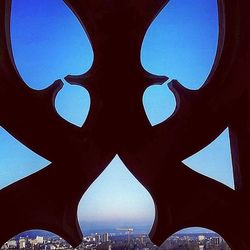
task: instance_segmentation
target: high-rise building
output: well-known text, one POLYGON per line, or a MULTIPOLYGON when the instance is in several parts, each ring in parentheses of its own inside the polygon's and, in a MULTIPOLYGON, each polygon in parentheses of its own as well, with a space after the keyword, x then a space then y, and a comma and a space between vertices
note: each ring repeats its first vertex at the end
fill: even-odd
POLYGON ((36 239, 37 244, 43 244, 44 240, 45 239, 41 236, 37 236, 36 239))
POLYGON ((198 238, 199 241, 204 241, 205 240, 205 236, 203 235, 199 235, 198 238))
POLYGON ((12 239, 7 242, 8 248, 11 248, 9 249, 13 248, 17 248, 17 241, 14 239, 12 239))
POLYGON ((104 233, 102 236, 102 242, 108 242, 109 240, 109 234, 108 233, 104 233))
POLYGON ((19 241, 19 249, 25 249, 26 247, 26 239, 24 238, 20 238, 19 241))
POLYGON ((213 237, 212 240, 213 244, 218 245, 222 242, 219 237, 213 237))
POLYGON ((95 239, 96 244, 97 243, 101 242, 101 235, 97 234, 96 233, 94 237, 95 239))

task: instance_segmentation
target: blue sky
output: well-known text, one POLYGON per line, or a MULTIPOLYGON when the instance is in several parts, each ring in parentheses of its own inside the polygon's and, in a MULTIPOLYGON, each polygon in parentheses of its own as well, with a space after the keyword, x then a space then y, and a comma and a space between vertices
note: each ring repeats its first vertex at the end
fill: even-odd
MULTIPOLYGON (((82 74, 90 68, 93 61, 93 52, 85 32, 73 14, 61 0, 28 0, 24 1, 12 0, 13 4, 11 20, 11 37, 14 56, 18 71, 24 80, 33 89, 43 89, 47 87, 57 79, 62 78, 69 74, 82 74)), ((213 0, 206 1, 188 0, 170 0, 169 4, 162 11, 147 31, 142 47, 141 56, 142 63, 146 70, 155 74, 165 75, 172 79, 176 79, 189 89, 197 89, 201 87, 210 72, 216 52, 218 35, 217 1, 213 0)), ((82 198, 78 211, 78 216, 80 221, 106 222, 119 221, 124 224, 135 223, 152 223, 154 218, 154 208, 151 196, 126 168, 117 155, 107 168, 93 184, 82 198)), ((9 135, 6 130, 0 129, 0 188, 1 188, 48 165, 48 161, 32 152, 9 135)), ((184 161, 190 168, 216 179, 233 188, 233 181, 228 132, 226 129, 217 140, 200 152, 184 161)), ((56 109, 63 118, 79 126, 83 124, 86 118, 91 101, 89 93, 82 87, 70 85, 64 81, 65 85, 56 98, 56 109)), ((146 113, 152 125, 158 124, 171 115, 175 107, 175 101, 165 82, 162 86, 152 86, 147 89, 142 98, 146 113)))

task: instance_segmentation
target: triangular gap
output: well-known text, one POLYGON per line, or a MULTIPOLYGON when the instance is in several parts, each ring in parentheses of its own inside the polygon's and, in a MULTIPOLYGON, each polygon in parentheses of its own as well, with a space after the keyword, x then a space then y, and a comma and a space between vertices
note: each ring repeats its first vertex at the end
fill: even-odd
POLYGON ((0 126, 0 189, 1 189, 11 184, 40 170, 44 168, 50 164, 50 162, 44 158, 38 155, 17 140, 4 129, 0 126))
POLYGON ((209 177, 224 184, 233 189, 235 189, 233 173, 231 154, 228 129, 226 129, 212 142, 204 148, 195 154, 191 156, 183 161, 186 165, 195 171, 199 173, 209 177))
POLYGON ((209 229, 200 227, 191 227, 189 228, 185 228, 175 233, 166 240, 159 248, 160 249, 187 249, 186 247, 188 244, 188 249, 197 249, 201 250, 210 249, 230 249, 228 245, 224 239, 217 233, 209 229))
POLYGON ((121 228, 133 228, 133 233, 141 233, 148 234, 153 224, 155 213, 154 203, 152 198, 148 192, 130 172, 118 156, 115 156, 114 158, 107 167, 92 184, 84 194, 78 206, 78 219, 84 235, 88 235, 92 233, 107 232, 115 234, 120 233, 118 229, 121 228))

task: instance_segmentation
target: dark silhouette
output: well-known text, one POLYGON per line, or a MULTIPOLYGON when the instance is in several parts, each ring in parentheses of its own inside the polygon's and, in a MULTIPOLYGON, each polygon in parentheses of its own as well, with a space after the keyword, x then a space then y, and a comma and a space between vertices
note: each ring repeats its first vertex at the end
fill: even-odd
POLYGON ((181 228, 192 226, 202 226, 218 232, 229 244, 232 249, 240 250, 249 249, 248 230, 250 226, 250 212, 248 202, 250 183, 250 139, 249 107, 250 53, 250 19, 247 1, 239 0, 230 1, 218 0, 220 33, 218 51, 212 72, 203 87, 196 91, 188 90, 175 80, 169 84, 176 97, 177 105, 175 113, 165 122, 152 127, 148 121, 143 108, 142 97, 144 90, 150 85, 163 83, 168 77, 151 75, 142 68, 140 60, 140 51, 143 38, 148 27, 158 13, 168 1, 164 0, 65 0, 66 4, 73 10, 89 36, 94 52, 94 62, 91 68, 86 74, 79 76, 68 76, 66 81, 86 87, 91 95, 91 109, 85 124, 79 128, 60 118, 54 109, 54 99, 62 84, 60 80, 53 83, 48 89, 41 91, 32 90, 22 81, 15 68, 11 50, 9 28, 11 5, 11 0, 0 0, 0 124, 15 137, 34 151, 52 162, 50 166, 1 190, 0 195, 0 221, 4 228, 0 235, 0 245, 14 235, 28 229, 37 228, 51 231, 63 237, 74 246, 78 245, 82 238, 76 215, 78 203, 84 192, 117 153, 136 178, 150 191, 154 200, 157 213, 150 237, 158 246, 169 236, 181 228), (190 170, 181 161, 198 151, 215 139, 227 126, 230 130, 232 153, 236 190, 234 191, 224 185, 190 170), (54 192, 57 196, 49 195, 54 192))

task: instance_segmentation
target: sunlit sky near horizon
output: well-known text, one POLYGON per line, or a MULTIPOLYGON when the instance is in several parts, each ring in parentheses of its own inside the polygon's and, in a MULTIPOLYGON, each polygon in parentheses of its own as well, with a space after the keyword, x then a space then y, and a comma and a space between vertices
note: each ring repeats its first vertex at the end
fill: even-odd
MULTIPOLYGON (((62 0, 28 0, 24 1, 12 0, 11 33, 12 47, 16 65, 20 74, 29 87, 36 89, 44 89, 58 79, 62 79, 69 74, 81 74, 85 72, 91 67, 93 60, 93 52, 85 32, 74 15, 62 0)), ((165 75, 172 79, 176 79, 190 89, 199 89, 205 81, 212 67, 217 47, 218 33, 217 0, 202 1, 192 0, 171 0, 158 16, 148 30, 142 46, 141 58, 144 68, 154 74, 165 75)), ((117 155, 104 172, 93 184, 81 200, 78 211, 78 216, 80 221, 106 222, 121 221, 121 224, 138 223, 153 223, 154 217, 154 206, 151 196, 126 168, 117 155)), ((45 159, 37 155, 18 142, 4 129, 0 129, 0 189, 18 180, 47 166, 49 162, 45 159)), ((184 161, 187 166, 221 182, 234 189, 228 132, 226 129, 217 140, 209 145, 202 151, 184 161)), ((65 85, 56 98, 56 109, 63 118, 79 126, 83 124, 87 116, 91 98, 87 90, 82 87, 71 85, 64 81, 65 85)), ((142 98, 146 113, 152 125, 160 123, 171 115, 175 108, 175 100, 166 83, 161 86, 153 86, 148 88, 142 98)))

